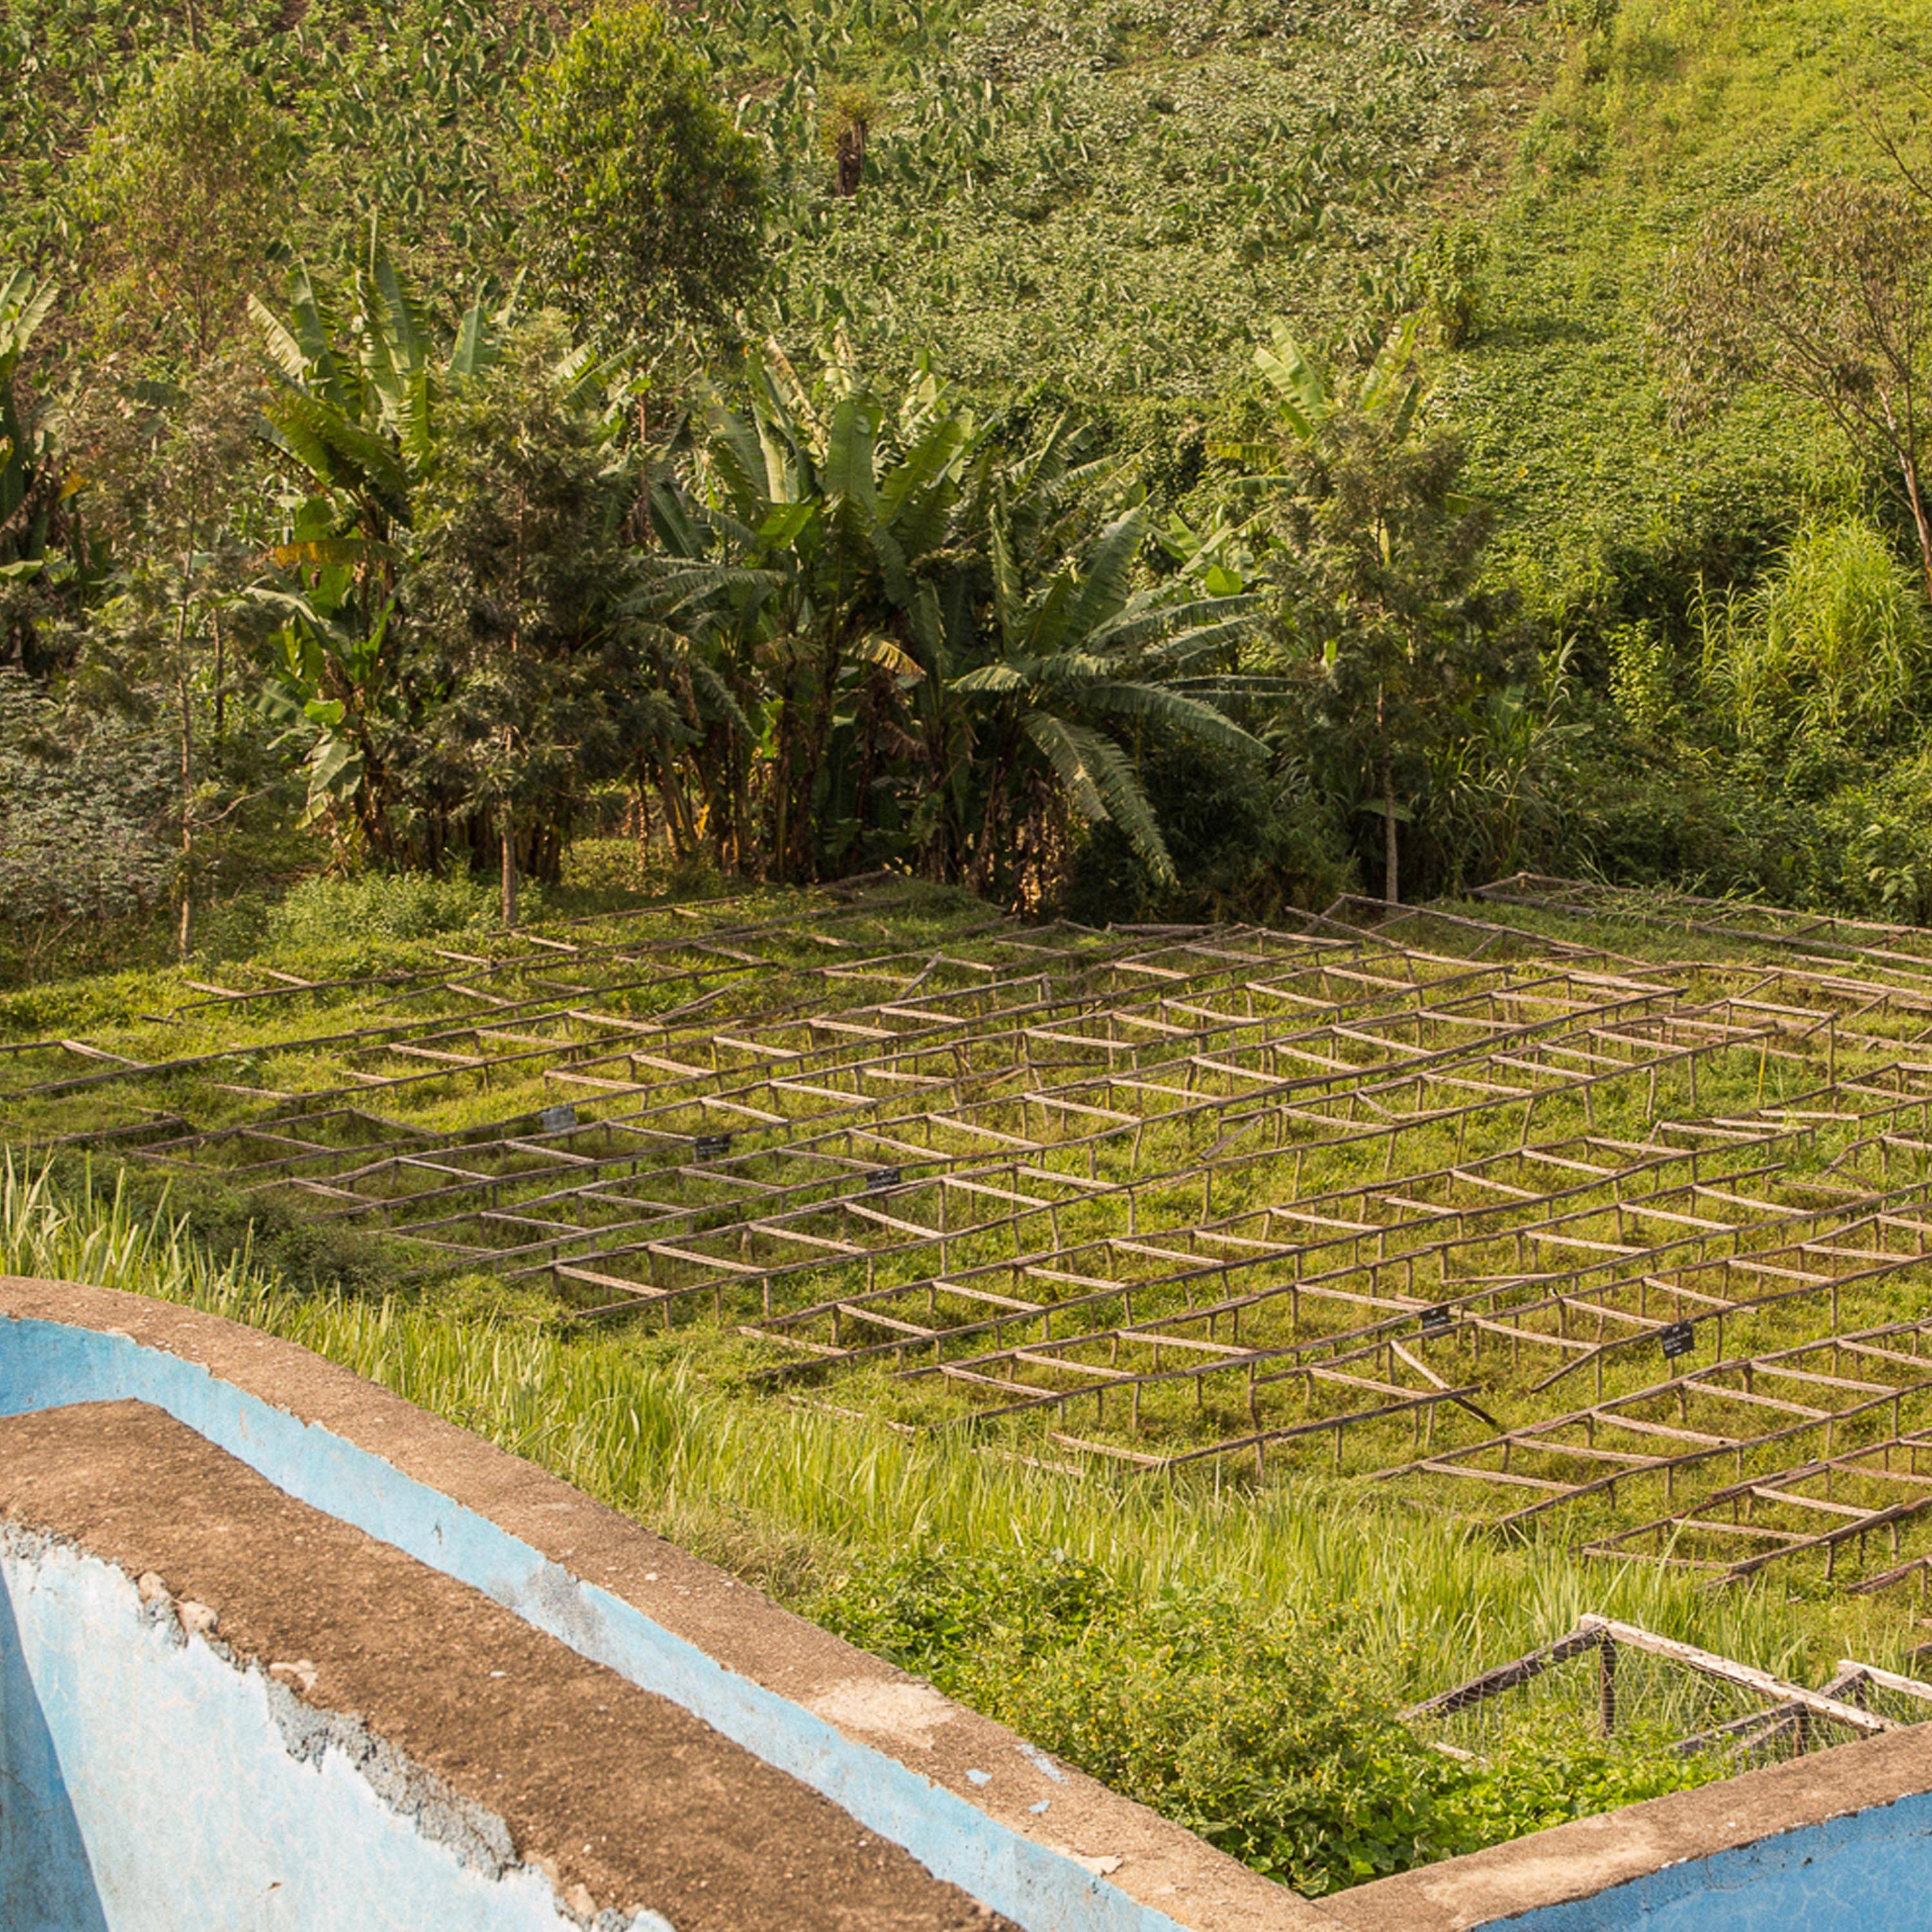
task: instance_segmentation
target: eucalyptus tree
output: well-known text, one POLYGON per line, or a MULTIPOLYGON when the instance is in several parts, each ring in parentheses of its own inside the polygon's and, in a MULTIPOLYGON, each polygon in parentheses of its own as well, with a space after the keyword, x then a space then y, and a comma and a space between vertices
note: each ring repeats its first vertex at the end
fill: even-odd
POLYGON ((112 338, 199 364, 236 346, 243 333, 247 304, 292 207, 293 146, 285 122, 257 80, 230 58, 191 52, 162 69, 150 86, 131 87, 112 117, 98 128, 78 170, 79 206, 88 230, 87 307, 112 338))
POLYGON ((135 712, 168 711, 176 748, 177 942, 183 958, 194 949, 195 903, 202 881, 201 833, 234 808, 236 798, 224 799, 226 699, 236 638, 254 626, 250 586, 260 573, 260 548, 248 516, 257 468, 262 377, 252 362, 223 356, 206 361, 184 385, 130 379, 110 364, 97 368, 65 415, 64 457, 102 554, 89 565, 96 581, 72 682, 103 705, 135 712), (212 741, 202 722, 212 712, 212 741))
MULTIPOLYGON (((486 844, 505 873, 506 911, 512 910, 518 845, 540 870, 551 870, 576 789, 536 747, 550 721, 518 725, 518 706, 556 711, 544 668, 566 657, 574 680, 595 626, 590 604, 616 607, 628 586, 615 527, 634 498, 634 483, 613 453, 606 368, 554 327, 518 324, 513 302, 476 298, 450 326, 406 286, 383 250, 374 247, 337 305, 326 304, 306 269, 295 272, 286 320, 257 304, 256 316, 280 379, 267 408, 270 437, 292 485, 274 558, 286 580, 262 594, 280 616, 265 699, 307 752, 310 817, 352 824, 368 850, 386 861, 440 863, 454 841, 476 860, 486 844), (502 551, 523 573, 513 582, 490 576, 489 541, 478 537, 492 487, 524 518, 502 551), (465 570, 476 603, 474 634, 460 640, 450 610, 465 570), (600 586, 592 598, 583 574, 596 562, 600 586), (522 392, 518 415, 503 386, 522 392)), ((659 710, 626 684, 610 684, 578 763, 600 771, 608 718, 628 703, 634 728, 659 710)))
POLYGON ((426 818, 454 822, 476 858, 494 845, 501 881, 502 923, 517 923, 519 872, 554 878, 576 814, 596 782, 628 776, 638 744, 660 736, 666 724, 641 646, 652 626, 626 608, 632 562, 620 532, 636 490, 628 456, 614 448, 605 424, 549 377, 567 351, 554 316, 520 329, 491 371, 454 387, 424 477, 409 566, 398 676, 419 722, 400 758, 406 792, 426 818))
POLYGON ((1311 748, 1354 810, 1380 821, 1384 898, 1399 902, 1402 884, 1400 825, 1412 820, 1441 742, 1500 672, 1497 606, 1480 590, 1478 574, 1490 520, 1486 507, 1462 491, 1462 450, 1454 435, 1426 422, 1412 321, 1352 383, 1337 383, 1278 322, 1256 360, 1276 400, 1275 436, 1229 452, 1247 468, 1234 488, 1258 501, 1266 565, 1282 593, 1280 622, 1289 668, 1304 692, 1311 748))

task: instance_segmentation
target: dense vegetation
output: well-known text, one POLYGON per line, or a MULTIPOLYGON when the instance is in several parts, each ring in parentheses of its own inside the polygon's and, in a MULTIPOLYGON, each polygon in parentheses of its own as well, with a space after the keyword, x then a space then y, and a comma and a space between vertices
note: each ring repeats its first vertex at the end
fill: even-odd
POLYGON ((10 81, 0 486, 0 885, 22 961, 120 917, 206 947, 237 880, 326 862, 486 874, 512 916, 518 882, 554 880, 572 832, 622 824, 687 864, 794 880, 893 865, 1028 905, 1266 910, 1349 885, 1410 898, 1517 866, 1767 890, 1784 901, 1919 916, 1932 909, 1926 754, 1916 722, 1928 639, 1918 485, 1928 247, 1914 6, 1352 0, 1136 6, 718 7, 693 15, 223 6, 128 16, 71 0, 10 0, 1 54, 10 81))
MULTIPOLYGON (((420 941, 719 876, 798 884, 891 869, 1079 920, 1270 915, 1350 891, 1412 901, 1525 866, 1932 922, 1932 524, 1924 480, 1932 360, 1932 174, 1925 0, 818 0, 668 9, 319 0, 2 0, 0 17, 0 965, 18 1030, 80 1031, 146 997, 139 976, 56 986, 86 968, 255 956, 312 973, 374 971, 420 941)), ((873 1432, 862 1444, 732 1387, 732 1363, 561 1336, 472 1280, 376 1300, 389 1264, 262 1223, 232 1198, 180 1201, 196 1237, 69 1167, 8 1172, 4 1260, 188 1297, 304 1339, 662 1522, 1297 1885, 1317 1891, 1704 1774, 1635 1735, 1611 1752, 1534 1714, 1474 1769, 1427 1750, 1390 1714, 1469 1658, 1535 1642, 1579 1608, 1608 1609, 1796 1671, 1822 1626, 1753 1596, 1716 1612, 1663 1582, 1294 1496, 1159 1505, 873 1432)))

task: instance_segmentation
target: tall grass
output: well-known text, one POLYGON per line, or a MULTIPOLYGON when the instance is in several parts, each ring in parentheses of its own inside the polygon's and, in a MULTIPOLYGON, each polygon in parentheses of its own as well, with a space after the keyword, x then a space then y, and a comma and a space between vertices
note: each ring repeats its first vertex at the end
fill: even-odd
POLYGON ((857 1416, 808 1410, 723 1388, 675 1358, 648 1357, 624 1340, 557 1333, 514 1314, 446 1302, 296 1293, 245 1253, 218 1262, 197 1244, 184 1220, 136 1211, 122 1196, 63 1196, 41 1169, 9 1153, 0 1168, 0 1267, 11 1273, 88 1282, 187 1304, 285 1336, 538 1464, 600 1498, 755 1576, 782 1596, 806 1604, 850 1568, 925 1545, 1030 1556, 1057 1551, 1100 1564, 1130 1594, 1242 1600, 1261 1616, 1345 1610, 1363 1643, 1409 1690, 1425 1691, 1564 1630, 1590 1610, 1637 1622, 1786 1673, 1804 1674, 1827 1638, 1846 1639, 1845 1617, 1758 1589, 1714 1594, 1658 1567, 1583 1562, 1550 1541, 1509 1547, 1444 1516, 1386 1503, 1371 1486, 1314 1479, 1256 1492, 1232 1482, 1170 1486, 1043 1468, 953 1436, 911 1436, 857 1416))
POLYGON ((1932 638, 1918 585, 1882 532, 1859 517, 1807 525, 1751 592, 1700 602, 1706 684, 1731 711, 1738 730, 1748 736, 1778 727, 1804 726, 1816 732, 1880 736, 1897 728, 1924 675, 1932 638))

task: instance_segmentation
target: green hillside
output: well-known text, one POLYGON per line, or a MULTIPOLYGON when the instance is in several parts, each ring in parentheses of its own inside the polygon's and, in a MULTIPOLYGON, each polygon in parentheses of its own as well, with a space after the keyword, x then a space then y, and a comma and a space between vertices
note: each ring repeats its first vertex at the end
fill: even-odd
POLYGON ((1719 422, 1672 434, 1646 341, 1672 257, 1712 208, 1748 200, 1774 204, 1795 181, 1825 173, 1881 170, 1866 116, 1907 112, 1918 101, 1912 68, 1893 44, 1922 41, 1928 19, 1917 6, 1779 4, 1749 8, 1660 4, 1623 7, 1609 28, 1575 43, 1524 134, 1511 194, 1496 218, 1492 326, 1462 360, 1450 391, 1457 413, 1476 428, 1484 486, 1506 506, 1507 551, 1539 602, 1644 615, 1677 587, 1664 574, 1698 566, 1728 575, 1809 504, 1857 504, 1862 486, 1810 410, 1746 393, 1719 422))
MULTIPOLYGON (((1760 404, 1712 436, 1668 438, 1642 341, 1664 260, 1714 197, 1767 195, 1807 172, 1875 164, 1858 117, 1907 87, 1880 34, 1924 26, 1913 4, 1780 1, 1747 10, 1637 0, 1621 8, 1527 0, 1202 0, 1186 8, 816 0, 788 10, 729 4, 692 10, 682 25, 770 159, 776 193, 769 320, 795 340, 830 326, 901 362, 923 352, 951 379, 988 396, 1046 392, 1129 414, 1159 403, 1160 431, 1239 410, 1257 327, 1282 314, 1312 340, 1364 338, 1380 320, 1438 293, 1446 276, 1428 244, 1444 232, 1480 233, 1489 260, 1463 271, 1475 300, 1474 333, 1442 374, 1443 406, 1466 426, 1538 602, 1586 601, 1644 555, 1664 562, 1778 525, 1802 494, 1849 488, 1807 424, 1760 404), (829 153, 838 124, 856 112, 872 122, 862 191, 838 197, 829 153)), ((302 249, 350 246, 374 212, 404 255, 454 273, 512 272, 514 242, 500 192, 502 114, 521 72, 554 44, 567 17, 417 3, 374 19, 352 4, 133 13, 67 0, 8 0, 0 59, 9 100, 5 248, 58 274, 80 250, 72 164, 118 99, 190 44, 232 46, 292 118, 302 154, 302 249)))

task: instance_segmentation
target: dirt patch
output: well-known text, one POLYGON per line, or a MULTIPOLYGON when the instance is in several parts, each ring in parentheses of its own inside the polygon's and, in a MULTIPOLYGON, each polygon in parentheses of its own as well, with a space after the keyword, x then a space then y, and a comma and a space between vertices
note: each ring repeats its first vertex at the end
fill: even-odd
POLYGON ((82 1405, 0 1420, 0 1516, 67 1537, 135 1576, 156 1572, 176 1598, 207 1605, 219 1616, 215 1634, 241 1657, 288 1666, 275 1675, 316 1708, 355 1713, 379 1736, 508 1822, 520 1858, 545 1862, 566 1894, 581 1884, 598 1907, 652 1908, 682 1932, 962 1932, 1010 1928, 827 1801, 728 1741, 688 1712, 576 1654, 482 1595, 338 1520, 297 1502, 235 1459, 150 1405, 133 1401, 82 1405))

